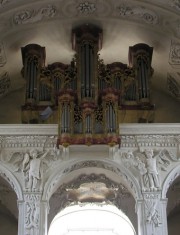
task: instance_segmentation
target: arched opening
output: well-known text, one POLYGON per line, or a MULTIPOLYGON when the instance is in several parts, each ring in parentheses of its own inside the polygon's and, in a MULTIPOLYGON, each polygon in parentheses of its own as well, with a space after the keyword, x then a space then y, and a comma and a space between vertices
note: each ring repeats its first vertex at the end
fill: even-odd
POLYGON ((131 222, 127 216, 120 210, 112 204, 100 203, 83 203, 78 205, 74 205, 67 207, 56 215, 51 224, 49 230, 48 235, 107 235, 121 235, 123 232, 123 235, 135 235, 136 233, 134 228, 131 222))
POLYGON ((167 209, 167 215, 168 233, 170 235, 179 235, 180 227, 179 219, 180 217, 180 176, 176 178, 176 179, 170 187, 167 193, 168 202, 167 209))
POLYGON ((17 200, 17 196, 16 194, 7 181, 1 177, 0 178, 0 234, 13 235, 17 235, 18 233, 18 215, 17 200))
POLYGON ((121 234, 123 225, 128 235, 132 234, 132 235, 136 234, 137 228, 137 215, 135 211, 135 199, 129 191, 124 185, 117 174, 101 169, 98 169, 98 175, 96 168, 86 168, 85 170, 75 171, 68 173, 65 178, 61 178, 61 184, 52 195, 49 201, 50 209, 48 217, 48 225, 49 235, 54 234, 63 235, 67 234, 71 235, 84 233, 87 234, 102 235, 121 234), (84 217, 86 221, 82 221, 84 217), (81 223, 77 226, 79 221, 81 223), (113 221, 116 221, 115 225, 113 221), (77 222, 73 222, 77 220, 77 222))

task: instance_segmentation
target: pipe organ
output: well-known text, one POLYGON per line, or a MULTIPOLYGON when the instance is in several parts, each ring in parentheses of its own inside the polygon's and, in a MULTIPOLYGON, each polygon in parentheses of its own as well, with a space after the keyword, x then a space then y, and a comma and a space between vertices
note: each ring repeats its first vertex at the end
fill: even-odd
POLYGON ((118 124, 124 122, 153 122, 154 107, 151 103, 150 96, 150 79, 153 73, 151 66, 153 48, 144 43, 140 43, 133 46, 129 47, 129 65, 118 62, 114 62, 106 65, 100 57, 99 52, 102 47, 102 29, 93 25, 83 25, 72 30, 72 47, 75 52, 75 56, 69 64, 65 64, 58 62, 45 66, 45 48, 35 44, 30 44, 22 48, 22 55, 23 65, 22 74, 26 81, 26 88, 25 103, 22 109, 22 123, 58 123, 58 130, 59 136, 57 144, 67 146, 71 144, 106 144, 113 145, 119 143, 118 132, 118 124), (52 113, 42 120, 40 113, 46 113, 46 107, 51 107, 52 113))

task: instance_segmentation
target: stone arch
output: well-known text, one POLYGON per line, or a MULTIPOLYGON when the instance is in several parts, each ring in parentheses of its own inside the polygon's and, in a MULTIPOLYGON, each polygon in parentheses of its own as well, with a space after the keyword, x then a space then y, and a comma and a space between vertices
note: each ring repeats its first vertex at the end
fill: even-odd
POLYGON ((167 176, 164 181, 163 185, 162 186, 162 198, 166 198, 166 195, 168 190, 170 186, 180 174, 180 164, 174 168, 167 176))
POLYGON ((18 181, 15 177, 6 167, 1 164, 0 167, 0 176, 6 181, 7 181, 15 192, 17 196, 18 201, 19 200, 23 200, 23 195, 21 187, 18 181))
MULTIPOLYGON (((115 198, 109 198, 109 197, 104 200, 107 204, 114 204, 119 210, 124 212, 128 217, 131 221, 136 231, 137 231, 138 227, 137 216, 135 210, 136 201, 139 196, 140 198, 139 189, 135 178, 131 177, 129 173, 126 169, 121 166, 117 166, 115 162, 105 159, 107 160, 75 160, 67 161, 64 166, 61 166, 61 169, 56 169, 51 177, 47 182, 45 186, 43 196, 43 200, 49 201, 49 207, 48 222, 47 227, 49 227, 51 222, 58 212, 65 208, 70 206, 72 203, 76 204, 85 202, 89 201, 79 201, 79 198, 69 197, 69 191, 74 190, 77 192, 84 183, 85 183, 88 188, 94 182, 99 184, 104 183, 106 188, 112 190, 113 187, 119 189, 116 191, 115 198)), ((102 186, 98 186, 99 189, 102 186)), ((86 200, 92 200, 91 198, 86 200)), ((95 203, 97 201, 91 201, 95 203)))
POLYGON ((70 160, 72 161, 67 161, 65 165, 60 169, 58 167, 47 181, 44 187, 43 197, 43 201, 44 200, 50 201, 49 200, 51 196, 61 184, 61 179, 66 176, 70 173, 76 170, 87 168, 91 168, 91 167, 103 169, 114 173, 126 183, 126 186, 131 193, 135 200, 138 199, 136 198, 141 199, 142 197, 141 191, 137 181, 136 180, 133 176, 127 169, 120 165, 115 162, 108 160, 70 160))

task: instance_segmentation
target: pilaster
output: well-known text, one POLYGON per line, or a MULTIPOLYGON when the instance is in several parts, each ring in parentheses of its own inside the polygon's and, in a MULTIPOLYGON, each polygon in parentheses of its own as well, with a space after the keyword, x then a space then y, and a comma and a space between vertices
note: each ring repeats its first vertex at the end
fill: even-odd
POLYGON ((161 198, 161 192, 147 192, 143 193, 143 199, 141 200, 137 200, 136 208, 138 219, 138 235, 166 235, 168 234, 167 229, 167 219, 166 212, 167 200, 161 198))

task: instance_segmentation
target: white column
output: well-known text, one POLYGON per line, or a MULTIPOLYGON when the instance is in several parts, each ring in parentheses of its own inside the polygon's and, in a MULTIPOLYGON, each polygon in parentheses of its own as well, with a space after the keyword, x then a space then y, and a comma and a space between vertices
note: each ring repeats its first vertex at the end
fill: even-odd
POLYGON ((41 201, 40 212, 40 230, 39 235, 47 235, 47 231, 48 233, 47 228, 48 219, 49 207, 49 203, 46 201, 41 201))
POLYGON ((167 219, 166 210, 167 200, 163 199, 161 199, 161 192, 145 192, 147 193, 143 193, 144 198, 141 200, 137 200, 136 204, 136 208, 138 219, 138 235, 168 235, 167 228, 167 219))
POLYGON ((46 201, 42 201, 41 198, 41 193, 33 193, 29 192, 31 193, 25 193, 24 196, 24 201, 18 201, 19 211, 19 218, 18 231, 18 235, 47 235, 47 224, 48 206, 48 202, 46 201))
POLYGON ((25 216, 24 211, 24 205, 25 205, 24 201, 17 201, 19 213, 18 220, 18 235, 25 235, 24 230, 24 220, 25 216))

